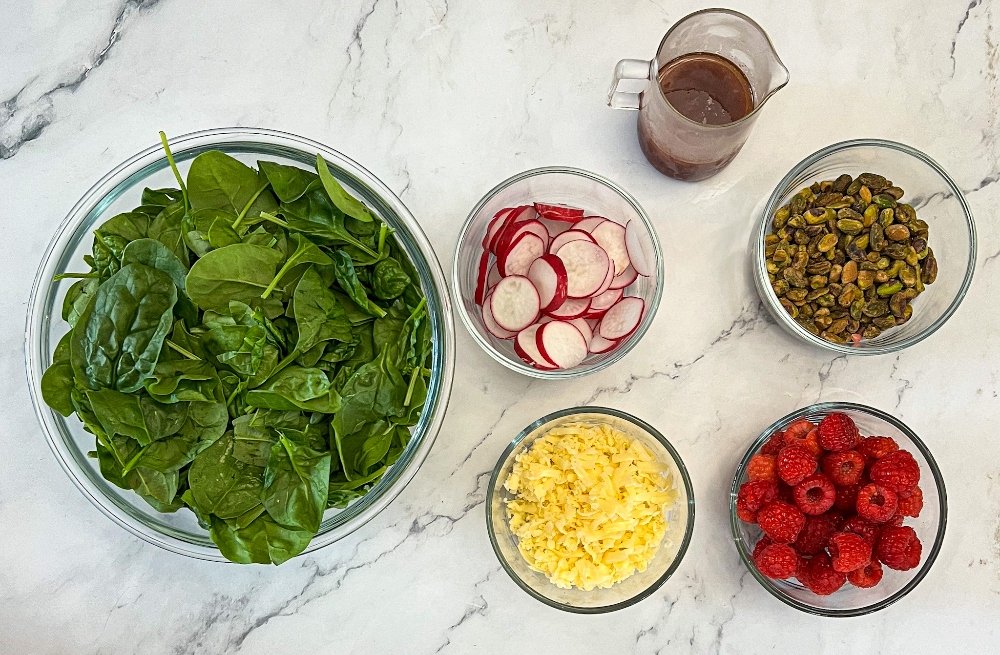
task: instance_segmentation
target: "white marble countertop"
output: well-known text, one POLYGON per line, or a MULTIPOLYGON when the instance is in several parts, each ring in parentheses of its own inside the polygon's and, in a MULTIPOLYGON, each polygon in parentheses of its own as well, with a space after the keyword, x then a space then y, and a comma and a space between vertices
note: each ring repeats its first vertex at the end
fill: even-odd
POLYGON ((770 102, 740 157, 720 175, 696 185, 665 180, 644 162, 634 136, 634 115, 608 109, 603 101, 613 65, 621 57, 651 57, 665 28, 700 5, 692 1, 370 0, 358 2, 143 0, 11 0, 0 5, 0 173, 6 253, 0 260, 0 447, 0 653, 484 653, 765 652, 860 653, 998 652, 1000 645, 1000 476, 995 444, 1000 344, 997 272, 1000 145, 997 122, 1000 4, 975 0, 811 3, 731 2, 764 25, 791 72, 792 83, 770 102), (654 217, 667 257, 666 299, 647 337, 625 360, 605 372, 564 384, 532 382, 500 367, 479 350, 456 320, 460 353, 450 411, 433 451, 413 482, 386 511, 350 538, 279 568, 226 566, 185 559, 139 541, 106 519, 84 499, 54 462, 31 410, 23 369, 23 323, 31 279, 51 232, 90 183, 117 163, 167 134, 225 125, 273 127, 320 140, 361 161, 400 195, 422 224, 448 268, 458 229, 471 205, 496 182, 524 168, 560 163, 592 169, 624 184, 654 217), (897 356, 836 358, 794 342, 764 317, 747 279, 745 248, 753 207, 797 160, 828 143, 866 135, 908 142, 935 157, 963 187, 979 222, 980 245, 977 275, 964 306, 933 338, 897 356), (780 605, 745 573, 730 539, 725 496, 733 468, 749 439, 771 420, 815 400, 859 400, 892 411, 927 439, 949 484, 950 520, 940 559, 922 584, 901 602, 875 615, 853 620, 823 620, 780 605), (650 598, 617 614, 587 617, 561 613, 529 599, 501 570, 486 537, 483 502, 489 472, 509 438, 546 412, 585 401, 619 407, 653 423, 675 443, 691 471, 699 506, 693 544, 675 576, 650 598))

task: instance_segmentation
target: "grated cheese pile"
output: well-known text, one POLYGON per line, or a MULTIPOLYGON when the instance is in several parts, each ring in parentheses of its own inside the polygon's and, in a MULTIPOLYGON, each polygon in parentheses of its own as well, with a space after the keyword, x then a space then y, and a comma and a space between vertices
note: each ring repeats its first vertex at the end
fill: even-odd
POLYGON ((515 497, 507 502, 510 528, 519 541, 519 550, 530 567, 546 575, 552 583, 562 588, 576 587, 585 590, 609 587, 646 568, 653 558, 667 529, 663 509, 677 498, 671 480, 646 447, 623 432, 608 425, 579 422, 554 428, 535 441, 529 449, 518 455, 504 486, 515 497))

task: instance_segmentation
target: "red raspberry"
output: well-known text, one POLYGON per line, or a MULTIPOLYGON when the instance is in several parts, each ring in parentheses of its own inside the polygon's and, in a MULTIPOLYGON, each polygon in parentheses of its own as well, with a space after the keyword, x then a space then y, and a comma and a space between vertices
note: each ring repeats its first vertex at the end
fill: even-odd
POLYGON ((862 485, 851 485, 853 486, 838 487, 836 491, 836 498, 834 504, 834 508, 839 511, 852 513, 856 511, 856 504, 857 494, 862 485))
POLYGON ((875 543, 881 528, 882 527, 865 519, 858 516, 854 516, 846 521, 841 527, 842 531, 856 534, 862 537, 871 544, 875 543))
POLYGON ((834 570, 845 573, 856 570, 865 566, 870 562, 872 554, 872 544, 862 536, 851 532, 839 532, 830 537, 829 550, 834 570))
POLYGON ((819 515, 823 514, 832 508, 836 498, 836 491, 832 482, 824 474, 813 474, 795 486, 794 491, 795 505, 804 513, 808 515, 819 515))
POLYGON ((782 501, 772 501, 765 504, 757 513, 757 521, 764 533, 776 543, 790 543, 794 541, 804 525, 805 521, 805 516, 798 508, 782 501))
POLYGON ((844 413, 834 412, 825 417, 819 424, 819 442, 823 449, 830 451, 842 451, 849 450, 857 446, 860 441, 860 435, 857 427, 852 419, 844 413))
POLYGON ((857 492, 856 509, 859 516, 875 523, 884 523, 893 517, 896 512, 898 501, 895 492, 875 484, 868 484, 857 492))
POLYGON ((787 544, 772 543, 762 549, 754 558, 756 566, 765 576, 775 579, 785 579, 795 575, 798 565, 798 554, 787 544))
POLYGON ((777 488, 775 484, 767 481, 752 481, 743 484, 740 488, 737 497, 737 517, 748 523, 757 523, 757 513, 764 504, 775 499, 777 494, 777 488))
POLYGON ((803 568, 802 572, 805 579, 799 578, 802 583, 815 594, 823 596, 829 595, 841 588, 846 581, 846 575, 833 569, 831 558, 825 553, 820 553, 813 557, 809 561, 803 568))
POLYGON ((918 485, 911 490, 897 492, 898 499, 897 514, 901 516, 918 517, 923 507, 923 498, 921 489, 918 485))
POLYGON ((875 553, 878 559, 887 566, 894 569, 903 571, 912 569, 919 565, 922 549, 922 545, 913 528, 908 526, 892 527, 885 527, 881 532, 875 549, 875 553))
POLYGON ((760 552, 765 548, 773 543, 771 539, 765 535, 766 536, 761 537, 755 546, 752 552, 752 558, 756 560, 760 552))
POLYGON ((822 471, 839 487, 855 485, 859 483, 864 472, 865 462, 864 456, 856 450, 827 453, 822 460, 822 471))
POLYGON ((920 468, 913 456, 908 452, 900 450, 888 454, 876 461, 871 467, 869 474, 870 479, 875 483, 896 492, 909 490, 917 486, 920 478, 920 468))
POLYGON ((794 548, 802 555, 814 555, 824 550, 827 546, 828 540, 837 530, 836 520, 831 514, 825 514, 818 516, 807 516, 804 526, 793 544, 794 548))
POLYGON ((785 445, 797 445, 804 448, 818 458, 822 453, 822 449, 819 443, 818 434, 818 430, 814 427, 804 434, 800 432, 791 437, 790 433, 786 433, 785 441, 785 445))
POLYGON ((860 588, 868 588, 876 586, 881 580, 883 576, 883 570, 881 565, 877 559, 872 559, 866 566, 847 573, 847 580, 853 585, 860 588))
POLYGON ((871 436, 862 440, 859 448, 864 455, 873 460, 879 459, 892 452, 899 450, 897 442, 890 437, 882 436, 871 436))
POLYGON ((769 455, 776 455, 785 444, 784 442, 785 438, 784 432, 779 430, 772 434, 761 448, 760 452, 769 455))
POLYGON ((786 442, 790 442, 791 439, 800 440, 804 438, 810 431, 816 427, 813 423, 805 419, 798 419, 785 428, 785 436, 786 442))
POLYGON ((750 480, 764 480, 772 482, 777 482, 776 464, 776 457, 773 455, 759 453, 750 458, 747 468, 747 474, 750 480))
POLYGON ((817 463, 816 458, 808 451, 800 446, 792 445, 783 447, 776 458, 777 473, 781 480, 790 485, 797 484, 816 471, 817 463))

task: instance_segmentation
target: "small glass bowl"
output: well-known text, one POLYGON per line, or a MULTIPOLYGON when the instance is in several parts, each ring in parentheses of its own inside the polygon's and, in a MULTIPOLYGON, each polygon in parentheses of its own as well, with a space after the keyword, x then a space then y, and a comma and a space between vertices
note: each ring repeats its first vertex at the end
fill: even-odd
POLYGON ((663 258, 655 230, 644 210, 632 196, 612 181, 585 170, 563 167, 547 167, 524 171, 502 182, 486 194, 471 211, 459 234, 453 269, 453 283, 459 315, 474 340, 495 360, 514 371, 539 379, 573 379, 601 370, 620 360, 638 343, 649 327, 657 310, 662 291, 663 258), (503 340, 491 334, 483 322, 481 308, 474 301, 479 262, 483 249, 482 244, 490 221, 500 209, 535 202, 564 204, 583 208, 588 214, 608 217, 624 225, 627 221, 636 220, 642 227, 640 234, 655 259, 654 275, 641 278, 627 288, 626 294, 644 299, 645 309, 639 327, 615 349, 603 354, 590 354, 579 366, 565 370, 539 370, 527 364, 514 352, 512 340, 503 340))
POLYGON ((941 549, 947 521, 947 496, 942 474, 928 448, 911 429, 894 417, 874 408, 854 403, 830 402, 811 405, 787 415, 770 425, 758 436, 739 463, 730 491, 730 519, 733 536, 740 556, 749 571, 766 590, 781 601, 804 612, 829 617, 849 617, 865 615, 882 609, 899 600, 917 586, 930 570, 941 549), (763 534, 758 525, 743 522, 736 515, 737 494, 741 485, 748 480, 747 469, 750 458, 755 455, 774 432, 783 429, 796 420, 803 419, 817 422, 831 412, 843 412, 854 420, 863 436, 875 435, 888 436, 896 440, 901 449, 911 453, 919 465, 921 473, 920 485, 924 504, 919 518, 906 518, 904 525, 913 527, 923 545, 921 565, 909 571, 897 571, 883 566, 884 577, 877 586, 865 589, 854 587, 847 583, 838 591, 828 596, 818 596, 794 579, 776 580, 765 576, 757 568, 752 558, 753 548, 763 534))
POLYGON ((972 213, 959 187, 937 162, 915 148, 896 142, 874 139, 863 139, 837 143, 811 154, 795 166, 778 184, 770 196, 751 235, 750 249, 753 280, 764 305, 782 328, 806 342, 842 354, 876 355, 896 352, 918 343, 940 328, 957 309, 968 291, 974 272, 977 248, 976 232, 972 213), (776 210, 787 203, 802 188, 820 180, 834 179, 843 172, 855 176, 864 171, 883 175, 905 190, 903 200, 915 208, 919 217, 929 223, 929 244, 938 260, 939 272, 936 281, 914 300, 912 318, 902 326, 890 329, 874 339, 866 339, 855 345, 833 343, 809 332, 791 317, 780 304, 770 284, 765 266, 764 239, 771 231, 771 220, 776 210))
MULTIPOLYGON (((54 275, 84 267, 82 256, 90 253, 94 228, 108 218, 138 205, 142 188, 172 187, 176 184, 160 144, 134 155, 103 177, 79 200, 57 230, 44 255, 36 275, 29 302, 25 339, 27 374, 32 401, 41 427, 58 462, 87 499, 117 524, 143 540, 175 553, 209 561, 226 561, 192 513, 186 510, 168 514, 156 512, 134 492, 117 488, 103 478, 94 460, 87 456, 95 441, 74 415, 66 419, 47 406, 41 398, 40 377, 51 362, 52 349, 69 326, 59 317, 63 299, 73 280, 53 282, 54 275)), ((248 128, 218 128, 184 135, 171 140, 171 150, 183 174, 194 157, 208 150, 220 150, 252 166, 258 158, 306 168, 314 167, 317 153, 321 153, 335 178, 395 230, 395 239, 413 262, 426 297, 433 337, 432 373, 423 412, 401 457, 368 493, 342 510, 327 510, 319 531, 304 552, 312 552, 352 533, 377 515, 405 488, 428 455, 443 420, 451 390, 455 357, 454 331, 446 279, 431 246, 414 217, 392 191, 362 166, 329 147, 303 137, 272 130, 248 128)))
POLYGON ((492 473, 487 496, 486 521, 491 544, 503 568, 516 584, 531 596, 551 607, 572 613, 589 614, 605 613, 629 607, 649 596, 671 577, 684 557, 692 536, 695 514, 694 492, 687 470, 679 454, 666 438, 654 428, 640 419, 618 410, 600 407, 571 407, 546 415, 527 426, 505 449, 492 473), (667 531, 654 558, 645 571, 639 572, 609 588, 586 591, 579 589, 562 589, 552 583, 541 573, 530 568, 518 550, 517 540, 509 528, 505 503, 514 497, 503 487, 517 455, 529 449, 534 441, 551 429, 568 423, 581 421, 611 425, 638 440, 650 450, 671 477, 678 497, 676 502, 666 510, 667 531))

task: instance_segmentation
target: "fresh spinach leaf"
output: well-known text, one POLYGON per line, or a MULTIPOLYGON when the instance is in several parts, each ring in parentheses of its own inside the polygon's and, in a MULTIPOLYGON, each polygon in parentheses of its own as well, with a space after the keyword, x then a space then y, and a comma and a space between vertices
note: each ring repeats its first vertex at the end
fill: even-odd
POLYGON ((298 333, 297 352, 304 353, 319 343, 330 340, 349 342, 352 338, 351 324, 344 308, 337 298, 324 283, 314 268, 309 268, 303 275, 296 287, 293 298, 293 311, 298 333))
POLYGON ((384 311, 368 299, 365 289, 359 279, 350 256, 341 250, 333 253, 334 270, 338 284, 356 306, 372 316, 380 317, 385 315, 384 311))
POLYGON ((42 377, 40 384, 43 398, 48 405, 64 416, 70 416, 74 411, 72 400, 72 392, 75 386, 72 366, 70 362, 70 347, 71 333, 67 333, 61 338, 54 351, 52 364, 47 368, 42 377))
POLYGON ((283 436, 270 448, 270 457, 264 474, 264 506, 271 517, 281 525, 315 533, 319 528, 326 505, 330 472, 331 452, 314 450, 306 446, 296 444, 283 436))
POLYGON ((188 481, 194 502, 204 514, 212 514, 222 519, 235 518, 261 504, 263 485, 263 468, 241 462, 233 456, 235 441, 232 433, 226 433, 195 458, 188 472, 188 481))
POLYGON ((277 374, 263 386, 248 391, 246 395, 246 403, 252 407, 292 411, 298 410, 320 412, 331 414, 337 412, 341 405, 341 398, 332 387, 323 371, 317 368, 305 368, 297 366, 287 366, 277 374))
POLYGON ((372 222, 374 218, 368 209, 363 203, 347 193, 341 185, 330 172, 327 164, 321 155, 317 155, 316 169, 324 189, 332 202, 340 212, 359 221, 372 222))
POLYGON ((391 300, 399 297, 411 282, 410 278, 397 261, 391 258, 381 260, 375 264, 372 279, 372 288, 376 297, 385 300, 391 300))
POLYGON ((319 184, 319 179, 317 175, 309 171, 294 166, 290 166, 267 161, 258 161, 259 170, 267 177, 275 194, 282 203, 290 203, 302 197, 310 187, 319 184))
POLYGON ((135 439, 141 446, 177 433, 187 418, 187 405, 172 405, 160 403, 144 395, 123 393, 111 389, 87 390, 86 396, 95 415, 106 433, 127 436, 135 439))
POLYGON ((227 310, 230 301, 235 300, 249 304, 258 300, 273 278, 277 267, 283 259, 282 254, 276 250, 258 245, 239 243, 209 251, 193 265, 187 277, 186 290, 193 302, 201 309, 221 311, 227 310))

